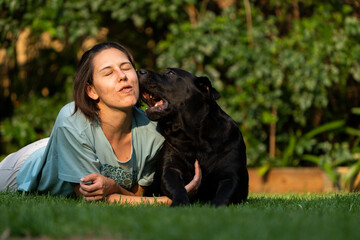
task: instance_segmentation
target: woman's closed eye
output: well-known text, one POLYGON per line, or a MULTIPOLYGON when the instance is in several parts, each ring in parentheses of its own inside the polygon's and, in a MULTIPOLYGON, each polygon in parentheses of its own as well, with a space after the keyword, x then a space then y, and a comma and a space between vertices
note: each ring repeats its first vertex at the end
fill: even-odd
POLYGON ((120 67, 121 70, 124 71, 128 71, 133 69, 132 65, 129 63, 124 63, 126 64, 122 64, 120 67))
POLYGON ((112 71, 108 71, 110 72, 107 72, 103 75, 107 76, 109 76, 114 72, 112 71))

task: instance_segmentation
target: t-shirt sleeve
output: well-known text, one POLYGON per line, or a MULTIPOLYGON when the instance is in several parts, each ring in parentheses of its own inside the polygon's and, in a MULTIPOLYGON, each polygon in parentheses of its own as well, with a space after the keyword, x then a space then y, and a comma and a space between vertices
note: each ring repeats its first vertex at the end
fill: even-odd
POLYGON ((154 159, 149 160, 144 167, 141 177, 138 182, 139 185, 145 187, 150 186, 153 181, 154 176, 156 169, 156 159, 152 158, 154 159))
POLYGON ((64 181, 78 183, 80 182, 80 179, 92 173, 100 173, 101 168, 101 164, 96 155, 95 151, 85 136, 82 136, 73 129, 66 127, 60 127, 56 129, 56 139, 58 151, 57 150, 58 158, 59 178, 64 181))
POLYGON ((164 139, 162 137, 159 137, 155 138, 153 143, 149 149, 150 154, 148 159, 145 163, 142 173, 138 182, 139 185, 145 187, 151 185, 153 181, 154 175, 156 170, 158 157, 157 156, 163 144, 164 139))

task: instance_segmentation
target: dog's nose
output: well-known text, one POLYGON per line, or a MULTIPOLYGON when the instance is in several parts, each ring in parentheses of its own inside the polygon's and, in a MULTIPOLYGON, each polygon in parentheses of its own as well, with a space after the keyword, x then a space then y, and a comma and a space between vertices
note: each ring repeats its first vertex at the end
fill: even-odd
POLYGON ((144 69, 139 69, 138 72, 138 74, 144 75, 148 73, 148 71, 144 69))

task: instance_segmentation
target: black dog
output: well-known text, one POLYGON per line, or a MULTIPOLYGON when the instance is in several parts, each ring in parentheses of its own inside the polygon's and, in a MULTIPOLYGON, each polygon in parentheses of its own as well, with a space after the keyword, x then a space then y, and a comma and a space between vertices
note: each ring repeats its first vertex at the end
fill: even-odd
POLYGON ((212 87, 208 77, 197 77, 183 70, 170 68, 160 74, 142 69, 138 71, 142 99, 149 107, 146 111, 148 118, 157 122, 166 140, 164 145, 159 154, 159 163, 160 167, 156 173, 153 186, 150 191, 155 193, 154 186, 160 186, 160 180, 162 193, 172 199, 172 206, 189 204, 190 200, 184 186, 191 181, 194 175, 194 164, 197 159, 202 171, 202 181, 197 193, 192 197, 191 201, 209 202, 213 205, 218 206, 245 201, 248 195, 248 172, 246 166, 246 149, 242 135, 236 123, 220 108, 216 101, 221 95, 212 87))

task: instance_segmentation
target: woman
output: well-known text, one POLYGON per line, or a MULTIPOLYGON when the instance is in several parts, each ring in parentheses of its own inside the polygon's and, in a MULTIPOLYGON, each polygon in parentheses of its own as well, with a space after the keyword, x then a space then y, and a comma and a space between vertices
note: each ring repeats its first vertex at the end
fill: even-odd
MULTIPOLYGON (((107 197, 109 201, 137 203, 146 201, 150 203, 155 202, 154 198, 142 197, 146 187, 151 184, 155 169, 155 162, 153 158, 162 146, 164 139, 157 130, 156 123, 152 122, 145 116, 144 112, 135 107, 139 99, 139 86, 133 58, 129 51, 120 44, 109 42, 97 44, 82 56, 74 81, 74 102, 68 104, 62 108, 56 120, 53 130, 49 139, 44 139, 29 145, 4 159, 0 164, 0 190, 5 190, 9 186, 11 190, 46 193, 68 196, 74 194, 82 196, 88 201, 99 200, 107 197)), ((194 180, 186 186, 188 192, 195 191, 200 183, 201 173, 197 162, 194 180)), ((158 197, 155 201, 169 204, 171 200, 166 197, 158 197)))

